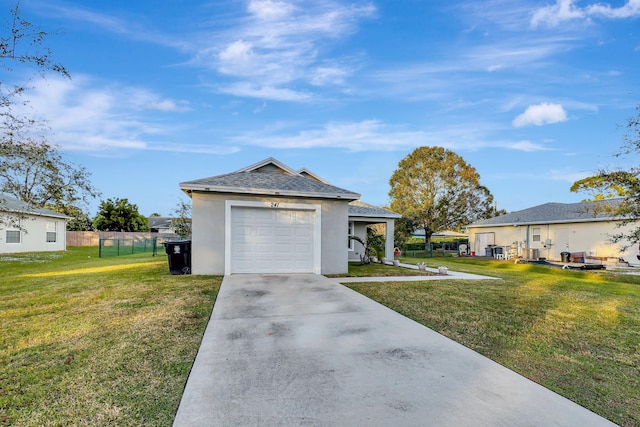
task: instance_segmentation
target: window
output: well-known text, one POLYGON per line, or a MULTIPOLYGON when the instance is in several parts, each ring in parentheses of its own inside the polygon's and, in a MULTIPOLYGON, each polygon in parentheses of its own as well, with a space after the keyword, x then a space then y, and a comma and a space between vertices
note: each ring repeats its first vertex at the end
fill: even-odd
POLYGON ((540 242, 541 240, 541 228, 537 227, 536 227, 532 229, 532 240, 535 242, 540 242))
POLYGON ((21 232, 18 230, 7 230, 6 233, 6 243, 21 243, 21 232))
MULTIPOLYGON (((348 236, 353 236, 354 234, 354 224, 353 222, 349 222, 348 227, 348 236)), ((350 238, 348 240, 348 250, 353 251, 354 249, 354 240, 350 238)))
POLYGON ((49 243, 55 243, 57 240, 56 225, 57 225, 55 221, 48 221, 46 224, 46 242, 49 243))

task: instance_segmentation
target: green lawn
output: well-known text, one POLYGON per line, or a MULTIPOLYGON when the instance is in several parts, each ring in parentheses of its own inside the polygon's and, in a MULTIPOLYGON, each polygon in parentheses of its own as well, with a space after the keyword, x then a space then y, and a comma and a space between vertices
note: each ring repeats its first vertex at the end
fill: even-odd
POLYGON ((105 426, 170 426, 219 288, 221 276, 169 276, 166 256, 151 257, 151 253, 99 259, 97 248, 70 248, 66 253, 0 256, 0 425, 23 426, 105 426))
MULTIPOLYGON (((640 276, 619 275, 603 272, 586 272, 478 258, 445 257, 421 259, 403 259, 407 264, 425 261, 428 267, 448 266, 450 270, 489 275, 504 279, 499 281, 473 281, 459 280, 347 284, 353 289, 417 321, 617 423, 626 426, 640 426, 640 276)), ((349 268, 363 270, 356 264, 349 268)))
MULTIPOLYGON (((0 425, 23 426, 115 425, 122 426, 170 426, 221 282, 220 276, 170 276, 165 255, 153 258, 148 254, 99 259, 96 248, 70 248, 66 253, 0 256, 0 425)), ((352 288, 440 332, 617 423, 628 426, 640 426, 640 278, 597 272, 580 272, 477 258, 444 257, 424 260, 430 268, 444 265, 453 270, 501 277, 502 281, 470 281, 458 280, 348 284, 352 288)), ((395 267, 350 265, 353 276, 399 274, 395 267)), ((416 263, 423 259, 405 259, 401 261, 416 263)))

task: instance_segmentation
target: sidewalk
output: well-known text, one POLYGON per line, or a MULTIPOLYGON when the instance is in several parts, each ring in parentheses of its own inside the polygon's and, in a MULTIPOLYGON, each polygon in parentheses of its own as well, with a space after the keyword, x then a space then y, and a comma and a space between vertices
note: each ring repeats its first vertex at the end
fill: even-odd
MULTIPOLYGON (((446 275, 440 275, 438 269, 426 267, 425 271, 433 273, 436 275, 422 276, 389 276, 367 277, 334 277, 329 278, 339 283, 370 282, 410 281, 441 280, 449 280, 453 279, 464 280, 501 280, 503 279, 493 277, 460 272, 448 271, 446 275)), ((400 263, 398 266, 409 269, 418 270, 418 265, 400 263)))

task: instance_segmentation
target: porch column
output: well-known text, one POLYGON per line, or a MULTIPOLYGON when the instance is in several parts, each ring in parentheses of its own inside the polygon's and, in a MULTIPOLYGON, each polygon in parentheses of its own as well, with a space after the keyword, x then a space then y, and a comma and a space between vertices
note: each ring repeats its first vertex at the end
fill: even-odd
POLYGON ((394 225, 395 221, 392 219, 386 220, 386 224, 385 249, 385 258, 390 260, 394 260, 394 225))

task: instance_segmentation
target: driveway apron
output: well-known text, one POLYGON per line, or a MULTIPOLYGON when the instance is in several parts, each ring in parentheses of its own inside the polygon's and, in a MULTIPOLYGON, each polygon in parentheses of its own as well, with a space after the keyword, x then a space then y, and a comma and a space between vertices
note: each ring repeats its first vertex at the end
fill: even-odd
POLYGON ((494 426, 605 426, 614 424, 576 404, 457 343, 323 276, 308 274, 293 275, 230 275, 224 279, 176 416, 174 427, 214 426, 494 426))

